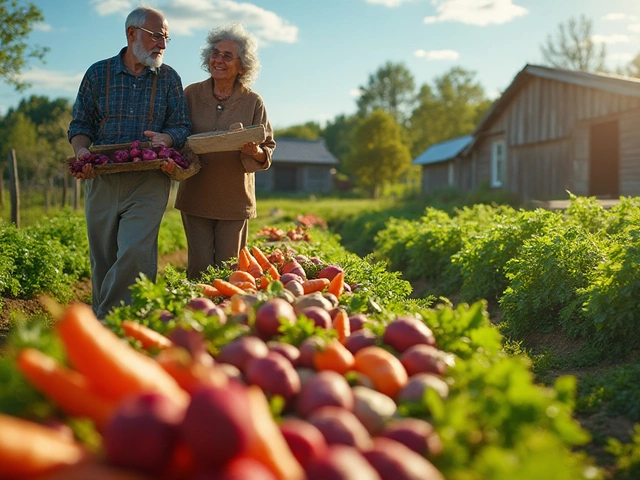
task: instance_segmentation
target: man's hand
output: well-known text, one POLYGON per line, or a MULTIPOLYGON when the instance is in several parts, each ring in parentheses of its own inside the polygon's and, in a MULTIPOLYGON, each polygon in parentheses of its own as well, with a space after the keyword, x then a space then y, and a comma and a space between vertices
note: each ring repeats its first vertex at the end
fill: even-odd
POLYGON ((90 155, 91 155, 90 151, 88 148, 82 147, 76 151, 76 158, 79 160, 90 155))
POLYGON ((150 139, 151 146, 156 147, 165 146, 170 148, 173 144, 173 138, 169 134, 156 132, 148 130, 144 131, 144 135, 150 139))
POLYGON ((176 164, 173 159, 170 158, 165 161, 161 162, 160 169, 169 175, 171 175, 175 172, 176 164))

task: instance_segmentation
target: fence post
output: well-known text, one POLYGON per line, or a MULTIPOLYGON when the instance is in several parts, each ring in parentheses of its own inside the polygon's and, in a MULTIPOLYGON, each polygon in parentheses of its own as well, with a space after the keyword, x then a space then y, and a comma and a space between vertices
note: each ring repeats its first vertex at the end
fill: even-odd
POLYGON ((9 169, 10 185, 11 207, 11 220, 19 229, 20 225, 20 198, 18 175, 16 154, 14 149, 9 149, 9 169))

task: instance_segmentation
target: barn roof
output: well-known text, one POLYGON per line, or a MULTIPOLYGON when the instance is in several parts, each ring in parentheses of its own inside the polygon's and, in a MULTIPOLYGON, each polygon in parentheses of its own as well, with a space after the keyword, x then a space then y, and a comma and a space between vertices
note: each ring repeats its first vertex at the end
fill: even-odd
POLYGON ((338 165, 340 161, 327 150, 324 140, 305 140, 289 138, 276 138, 276 147, 273 154, 273 161, 280 163, 299 163, 325 165, 338 165))
POLYGON ((533 77, 543 78, 576 85, 583 87, 596 89, 624 96, 640 97, 640 79, 636 78, 604 73, 579 71, 555 67, 550 67, 527 64, 514 78, 501 97, 496 100, 491 107, 476 129, 474 135, 482 131, 484 127, 492 122, 495 118, 501 114, 523 86, 533 77))
POLYGON ((420 155, 414 159, 412 163, 415 165, 424 165, 442 162, 453 159, 469 145, 472 140, 472 135, 468 135, 437 143, 432 145, 428 148, 420 155))

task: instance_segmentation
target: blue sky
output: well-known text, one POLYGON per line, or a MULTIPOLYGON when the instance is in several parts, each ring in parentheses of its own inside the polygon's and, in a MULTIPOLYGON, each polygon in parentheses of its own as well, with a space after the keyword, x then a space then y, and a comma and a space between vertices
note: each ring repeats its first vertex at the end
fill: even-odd
MULTIPOLYGON (((314 120, 322 124, 338 115, 355 113, 358 88, 367 84, 369 76, 388 61, 404 64, 414 77, 417 88, 457 65, 472 71, 490 96, 496 97, 526 63, 541 64, 540 45, 571 17, 584 14, 594 22, 594 41, 606 43, 609 69, 628 63, 640 50, 640 0, 260 0, 246 1, 224 0, 155 0, 146 4, 162 9, 168 19, 172 41, 165 52, 164 61, 179 71, 184 85, 206 79, 209 74, 200 68, 199 50, 209 29, 229 21, 242 21, 260 40, 261 75, 253 87, 264 99, 272 123, 277 129, 314 120)), ((115 55, 125 44, 124 21, 128 12, 139 5, 140 1, 120 0, 31 0, 44 12, 45 20, 29 37, 29 43, 50 48, 45 63, 33 62, 23 77, 34 85, 21 95, 5 84, 0 84, 0 114, 17 105, 21 98, 36 95, 74 99, 84 71, 95 61, 115 55)))

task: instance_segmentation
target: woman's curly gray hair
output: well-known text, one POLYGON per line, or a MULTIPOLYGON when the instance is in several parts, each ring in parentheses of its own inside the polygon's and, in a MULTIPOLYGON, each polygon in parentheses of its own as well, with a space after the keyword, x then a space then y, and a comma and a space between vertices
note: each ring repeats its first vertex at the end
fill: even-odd
POLYGON ((254 83, 258 78, 261 66, 258 56, 258 52, 257 41, 254 35, 247 31, 243 24, 239 23, 231 23, 211 30, 207 35, 206 44, 201 48, 202 68, 209 73, 209 62, 212 52, 219 41, 226 40, 233 41, 237 46, 241 64, 244 70, 243 74, 237 77, 238 82, 247 87, 254 83))

